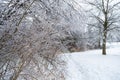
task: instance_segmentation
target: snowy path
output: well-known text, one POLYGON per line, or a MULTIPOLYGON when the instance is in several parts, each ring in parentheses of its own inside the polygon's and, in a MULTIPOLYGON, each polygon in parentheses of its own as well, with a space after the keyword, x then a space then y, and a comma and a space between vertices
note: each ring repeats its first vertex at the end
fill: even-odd
POLYGON ((115 44, 113 44, 109 45, 108 43, 109 50, 108 48, 107 51, 108 55, 105 56, 101 55, 101 50, 93 50, 84 52, 80 52, 69 54, 65 54, 65 55, 67 58, 67 64, 68 62, 67 67, 68 72, 67 79, 65 80, 120 80, 120 43, 118 44, 113 45, 115 44))

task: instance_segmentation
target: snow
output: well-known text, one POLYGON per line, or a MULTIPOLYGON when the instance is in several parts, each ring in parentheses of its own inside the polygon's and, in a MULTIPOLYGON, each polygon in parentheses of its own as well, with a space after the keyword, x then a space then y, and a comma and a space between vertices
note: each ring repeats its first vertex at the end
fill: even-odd
POLYGON ((120 43, 107 43, 107 55, 101 55, 101 50, 93 50, 82 52, 77 52, 69 54, 68 53, 64 54, 67 59, 67 73, 68 73, 66 77, 66 80, 120 80, 120 43))

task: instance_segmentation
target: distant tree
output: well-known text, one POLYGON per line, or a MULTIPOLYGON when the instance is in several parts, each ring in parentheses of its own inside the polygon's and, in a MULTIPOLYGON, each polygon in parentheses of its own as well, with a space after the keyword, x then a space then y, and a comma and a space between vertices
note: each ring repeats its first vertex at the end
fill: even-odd
MULTIPOLYGON (((91 7, 90 14, 91 12, 91 17, 95 18, 99 23, 101 26, 99 27, 102 31, 102 54, 105 55, 106 55, 106 43, 107 37, 109 32, 112 32, 112 30, 117 30, 115 31, 119 30, 120 26, 119 28, 120 14, 119 15, 120 11, 120 8, 119 10, 120 6, 120 1, 118 0, 119 1, 113 0, 95 0, 91 1, 86 1, 91 7)), ((95 26, 97 26, 96 24, 95 26)))

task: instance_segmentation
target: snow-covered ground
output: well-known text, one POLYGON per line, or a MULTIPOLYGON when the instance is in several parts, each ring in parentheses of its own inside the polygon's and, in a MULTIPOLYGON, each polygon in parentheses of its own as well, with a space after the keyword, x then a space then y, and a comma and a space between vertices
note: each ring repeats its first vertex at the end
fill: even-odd
POLYGON ((66 77, 66 80, 120 80, 120 43, 108 43, 107 45, 108 49, 107 50, 107 54, 106 56, 102 55, 101 54, 101 50, 93 50, 82 52, 77 52, 69 54, 65 54, 65 56, 67 59, 67 73, 68 73, 66 77))

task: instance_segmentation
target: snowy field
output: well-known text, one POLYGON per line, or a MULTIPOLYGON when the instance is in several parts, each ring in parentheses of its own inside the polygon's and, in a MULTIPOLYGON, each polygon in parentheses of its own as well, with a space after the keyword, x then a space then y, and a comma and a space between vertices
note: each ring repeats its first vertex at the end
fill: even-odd
POLYGON ((102 55, 101 54, 101 50, 93 50, 82 52, 77 52, 69 54, 65 54, 65 56, 67 59, 67 70, 68 75, 66 76, 66 80, 120 80, 120 43, 108 43, 107 46, 107 54, 106 56, 102 55))

